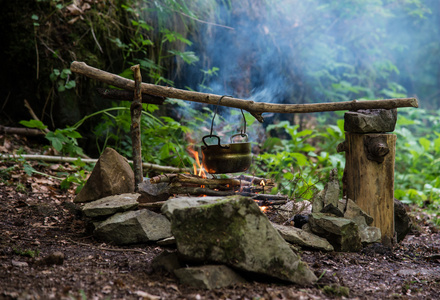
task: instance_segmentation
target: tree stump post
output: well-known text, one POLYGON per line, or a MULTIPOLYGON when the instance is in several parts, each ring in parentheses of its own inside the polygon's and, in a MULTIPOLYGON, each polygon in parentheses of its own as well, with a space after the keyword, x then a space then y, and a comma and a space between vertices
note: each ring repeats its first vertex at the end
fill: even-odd
POLYGON ((388 133, 379 133, 376 131, 393 131, 397 117, 397 113, 392 112, 385 117, 389 122, 384 122, 384 116, 379 117, 379 113, 364 112, 360 113, 356 112, 351 112, 346 114, 345 121, 346 138, 344 144, 344 149, 346 157, 346 164, 344 178, 345 191, 347 198, 352 200, 363 210, 375 219, 371 226, 380 228, 382 235, 382 243, 391 246, 394 240, 394 169, 395 159, 396 135, 388 133), (384 123, 378 127, 367 126, 363 128, 359 128, 358 124, 364 124, 368 118, 368 122, 377 124, 378 118, 384 123), (356 120, 353 124, 353 113, 356 120), (358 121, 362 118, 362 122, 358 121))

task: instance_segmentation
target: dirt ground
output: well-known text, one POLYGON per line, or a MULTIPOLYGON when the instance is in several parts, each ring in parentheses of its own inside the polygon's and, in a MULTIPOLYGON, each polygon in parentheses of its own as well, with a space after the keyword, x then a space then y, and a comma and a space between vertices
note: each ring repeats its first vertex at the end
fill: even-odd
MULTIPOLYGON (((151 260, 165 249, 172 251, 173 247, 160 247, 154 244, 147 244, 123 247, 112 246, 96 240, 87 233, 86 225, 73 201, 75 191, 60 189, 60 181, 34 173, 29 177, 21 167, 5 170, 18 164, 14 161, 0 161, 0 299, 329 299, 338 298, 361 299, 440 299, 440 235, 437 229, 428 222, 429 217, 416 208, 410 208, 416 229, 392 250, 377 245, 366 248, 360 253, 330 253, 301 251, 300 255, 320 279, 316 285, 307 287, 260 278, 239 286, 208 291, 196 289, 179 284, 173 274, 152 270, 151 260)), ((30 163, 37 171, 55 176, 59 171, 72 172, 70 165, 30 163)))

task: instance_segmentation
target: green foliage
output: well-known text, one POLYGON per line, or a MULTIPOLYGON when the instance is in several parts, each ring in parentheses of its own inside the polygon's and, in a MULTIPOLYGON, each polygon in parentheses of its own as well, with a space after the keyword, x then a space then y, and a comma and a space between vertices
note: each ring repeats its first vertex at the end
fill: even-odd
POLYGON ((396 151, 395 174, 395 197, 400 200, 407 203, 414 203, 420 206, 436 211, 440 208, 440 110, 434 111, 429 111, 422 109, 413 109, 399 114, 395 132, 398 137, 396 151))
POLYGON ((32 258, 38 257, 40 253, 40 250, 37 249, 37 250, 26 249, 22 250, 24 249, 13 248, 15 254, 22 256, 24 256, 32 258))
POLYGON ((259 155, 256 162, 257 168, 257 175, 262 176, 268 176, 274 179, 278 183, 278 187, 272 191, 275 193, 279 192, 295 199, 310 199, 316 191, 323 188, 323 181, 328 175, 330 169, 337 167, 341 178, 345 162, 344 157, 340 154, 336 153, 336 145, 344 140, 342 128, 343 128, 343 122, 338 122, 338 126, 323 126, 317 129, 308 129, 300 130, 298 125, 292 125, 286 121, 281 122, 267 127, 267 134, 270 135, 275 129, 275 134, 279 136, 285 135, 283 138, 270 136, 263 145, 262 149, 264 153, 259 155))
POLYGON ((77 186, 75 192, 79 193, 84 186, 86 182, 88 177, 86 172, 91 172, 93 168, 89 165, 85 163, 79 158, 73 162, 74 169, 77 172, 59 172, 56 176, 63 178, 60 184, 61 189, 69 189, 74 182, 77 186))
MULTIPOLYGON (((192 109, 190 105, 181 101, 174 101, 170 99, 171 104, 178 106, 182 106, 182 110, 185 110, 187 116, 179 121, 167 116, 156 117, 152 114, 159 109, 156 105, 148 104, 150 105, 143 104, 143 108, 141 120, 141 131, 142 157, 144 162, 174 166, 189 167, 193 164, 193 160, 188 154, 186 149, 191 141, 187 136, 196 131, 198 127, 209 119, 211 111, 207 110, 202 112, 192 109)), ((114 148, 122 155, 126 157, 131 157, 132 153, 130 127, 131 125, 131 118, 129 110, 129 103, 126 103, 126 110, 118 110, 116 114, 105 114, 102 119, 104 121, 96 127, 94 132, 97 137, 102 137, 97 142, 100 149, 110 146, 114 148)))
POLYGON ((58 92, 62 92, 66 90, 67 89, 71 89, 76 87, 76 83, 75 80, 71 80, 70 77, 72 73, 69 69, 64 69, 61 71, 57 69, 54 69, 52 73, 50 75, 50 79, 51 81, 56 83, 57 88, 58 92))

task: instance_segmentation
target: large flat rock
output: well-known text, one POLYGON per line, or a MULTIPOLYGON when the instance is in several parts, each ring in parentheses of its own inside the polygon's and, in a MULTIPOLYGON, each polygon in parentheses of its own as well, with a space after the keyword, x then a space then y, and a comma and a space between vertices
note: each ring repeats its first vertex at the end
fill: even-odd
POLYGON ((141 195, 137 193, 127 193, 125 194, 109 196, 92 202, 90 202, 85 204, 82 209, 83 213, 88 217, 93 218, 98 218, 112 215, 119 212, 129 211, 127 210, 135 209, 138 205, 137 198, 141 195))
POLYGON ((171 226, 169 220, 164 216, 145 209, 142 210, 125 212, 116 214, 98 225, 93 234, 98 238, 118 245, 142 243, 164 239, 172 236, 171 231, 171 226))
POLYGON ((324 251, 334 251, 334 247, 325 239, 316 235, 300 229, 290 226, 285 226, 273 223, 274 228, 278 230, 278 231, 285 240, 293 244, 300 245, 298 246, 324 251))

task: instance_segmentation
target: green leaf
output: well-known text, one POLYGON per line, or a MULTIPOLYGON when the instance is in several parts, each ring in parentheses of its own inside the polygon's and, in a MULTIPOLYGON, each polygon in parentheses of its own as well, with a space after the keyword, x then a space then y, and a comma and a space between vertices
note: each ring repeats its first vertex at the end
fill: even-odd
POLYGON ((63 69, 60 75, 60 76, 62 79, 66 79, 68 76, 72 74, 71 70, 69 69, 63 69))
POLYGON ((19 123, 29 128, 36 128, 41 130, 45 130, 47 127, 47 126, 43 124, 40 120, 33 120, 25 121, 27 120, 23 120, 19 122, 19 123))
POLYGON ((424 137, 421 137, 419 140, 420 145, 422 145, 422 146, 426 152, 427 151, 428 151, 430 147, 431 143, 429 140, 424 137))
POLYGON ((183 59, 186 63, 191 64, 195 63, 195 62, 199 61, 199 59, 194 52, 190 51, 183 52, 176 50, 169 50, 168 52, 183 59))
POLYGON ((66 82, 65 87, 66 89, 70 89, 76 87, 76 82, 73 80, 66 82))

